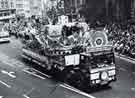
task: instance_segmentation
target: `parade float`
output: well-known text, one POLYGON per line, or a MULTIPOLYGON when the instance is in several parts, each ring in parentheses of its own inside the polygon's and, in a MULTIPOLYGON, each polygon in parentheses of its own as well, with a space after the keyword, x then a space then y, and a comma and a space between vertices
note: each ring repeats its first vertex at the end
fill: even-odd
POLYGON ((109 85, 111 82, 116 80, 116 70, 114 54, 113 49, 113 45, 108 42, 108 38, 106 34, 106 30, 99 30, 101 31, 94 30, 90 30, 81 34, 80 35, 73 25, 72 27, 60 25, 46 25, 44 31, 39 34, 32 34, 22 41, 24 45, 22 49, 22 56, 27 59, 38 64, 39 65, 43 68, 47 70, 52 76, 57 77, 64 82, 79 88, 80 87, 90 86, 103 85, 109 85))

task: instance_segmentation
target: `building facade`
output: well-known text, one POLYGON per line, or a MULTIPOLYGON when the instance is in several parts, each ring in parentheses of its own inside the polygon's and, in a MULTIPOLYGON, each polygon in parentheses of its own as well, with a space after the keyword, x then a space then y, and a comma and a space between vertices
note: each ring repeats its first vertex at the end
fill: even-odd
POLYGON ((64 5, 66 14, 71 17, 74 18, 76 18, 77 15, 82 16, 84 16, 86 20, 90 22, 94 22, 96 20, 100 20, 108 22, 113 21, 123 21, 131 19, 134 19, 135 17, 135 0, 64 0, 64 5))
POLYGON ((43 4, 43 0, 30 0, 30 11, 31 15, 42 16, 43 4))
POLYGON ((132 5, 134 0, 105 0, 106 6, 106 15, 109 20, 113 19, 114 20, 119 22, 126 21, 132 19, 132 10, 133 6, 132 5))
POLYGON ((16 0, 0 0, 0 20, 6 20, 12 18, 14 18, 16 13, 16 9, 14 8, 16 8, 15 4, 16 6, 15 1, 16 0))
POLYGON ((29 0, 16 0, 16 14, 19 15, 25 15, 26 17, 30 15, 30 8, 29 5, 30 7, 29 3, 30 5, 29 0))
POLYGON ((86 5, 86 0, 64 0, 64 7, 66 15, 68 15, 71 22, 71 19, 76 18, 82 16, 80 12, 83 10, 86 5))
POLYGON ((0 9, 15 9, 15 0, 0 0, 0 9))
POLYGON ((19 14, 23 13, 24 11, 24 0, 16 0, 16 13, 19 14))
POLYGON ((16 11, 18 15, 26 15, 24 16, 29 17, 33 15, 41 16, 42 14, 42 7, 43 9, 42 4, 43 6, 42 1, 44 0, 16 0, 16 11))
POLYGON ((130 11, 131 15, 132 20, 135 20, 135 0, 131 0, 131 13, 130 11))

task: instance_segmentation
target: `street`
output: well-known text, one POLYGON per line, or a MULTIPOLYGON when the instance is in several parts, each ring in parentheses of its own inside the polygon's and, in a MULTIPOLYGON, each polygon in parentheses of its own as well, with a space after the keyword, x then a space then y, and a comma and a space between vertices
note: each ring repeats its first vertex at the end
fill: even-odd
POLYGON ((135 0, 0 0, 0 98, 135 98, 135 0))
POLYGON ((64 84, 54 80, 51 77, 32 68, 31 67, 33 63, 28 63, 22 59, 21 54, 21 43, 13 37, 11 37, 11 41, 10 43, 6 43, 0 44, 0 92, 0 96, 4 96, 1 98, 134 98, 135 96, 135 65, 134 63, 127 60, 121 58, 117 56, 116 58, 117 72, 117 81, 113 83, 110 84, 110 87, 104 88, 106 87, 103 87, 96 89, 91 90, 91 92, 88 92, 89 94, 78 91, 71 87, 68 90, 68 86, 64 84))

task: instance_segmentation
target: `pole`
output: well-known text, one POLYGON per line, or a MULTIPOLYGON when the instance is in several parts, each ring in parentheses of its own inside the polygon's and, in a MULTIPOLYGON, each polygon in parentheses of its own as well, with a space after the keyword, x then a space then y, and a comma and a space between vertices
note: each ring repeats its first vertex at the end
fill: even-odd
POLYGON ((108 5, 109 1, 107 0, 105 0, 105 4, 106 12, 106 17, 107 19, 109 15, 108 14, 108 5))

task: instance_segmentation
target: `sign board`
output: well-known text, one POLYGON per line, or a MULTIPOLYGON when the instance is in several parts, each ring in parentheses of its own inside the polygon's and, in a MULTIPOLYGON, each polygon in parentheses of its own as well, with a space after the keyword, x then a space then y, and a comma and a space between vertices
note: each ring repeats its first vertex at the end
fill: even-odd
POLYGON ((68 21, 68 16, 61 15, 63 16, 59 16, 58 19, 58 24, 63 24, 63 25, 68 23, 69 19, 68 21))
POLYGON ((71 55, 65 56, 65 63, 67 66, 72 65, 79 65, 80 61, 80 55, 78 54, 74 54, 76 55, 71 55))

